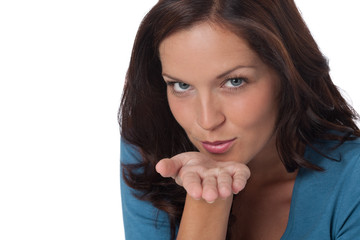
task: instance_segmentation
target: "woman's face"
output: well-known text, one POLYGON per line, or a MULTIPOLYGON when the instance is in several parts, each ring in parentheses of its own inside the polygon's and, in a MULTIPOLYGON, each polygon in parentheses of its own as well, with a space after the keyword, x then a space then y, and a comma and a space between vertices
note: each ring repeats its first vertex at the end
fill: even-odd
POLYGON ((256 158, 266 157, 275 152, 274 130, 277 114, 277 103, 276 99, 279 81, 278 77, 274 70, 265 65, 254 51, 250 49, 246 41, 229 31, 215 24, 201 23, 187 30, 180 31, 166 38, 160 45, 159 51, 162 65, 163 77, 168 86, 167 91, 168 100, 171 111, 177 121, 186 132, 189 138, 199 151, 209 155, 217 161, 237 161, 246 163, 256 158))

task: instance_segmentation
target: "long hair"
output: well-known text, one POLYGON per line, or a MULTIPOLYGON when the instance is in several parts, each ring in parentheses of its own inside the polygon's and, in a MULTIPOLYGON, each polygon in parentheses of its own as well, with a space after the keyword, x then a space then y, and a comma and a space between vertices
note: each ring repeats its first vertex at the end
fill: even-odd
POLYGON ((299 146, 311 146, 316 139, 324 139, 339 140, 339 145, 360 135, 360 131, 355 122, 359 117, 355 111, 343 98, 330 78, 327 59, 323 56, 301 16, 293 0, 160 0, 144 18, 137 33, 127 74, 119 115, 122 136, 127 142, 137 147, 142 155, 142 163, 123 167, 125 180, 129 186, 142 192, 141 199, 150 201, 156 207, 167 212, 170 218, 172 239, 174 238, 176 226, 180 221, 185 199, 186 192, 171 179, 165 179, 155 172, 155 165, 161 159, 183 152, 196 150, 172 115, 167 100, 165 83, 162 78, 162 69, 158 50, 161 43, 165 38, 178 31, 191 28, 194 24, 207 21, 219 24, 245 39, 262 60, 279 74, 281 80, 279 98, 279 108, 276 126, 276 144, 279 155, 284 165, 289 172, 301 167, 321 170, 321 168, 304 159, 299 146))

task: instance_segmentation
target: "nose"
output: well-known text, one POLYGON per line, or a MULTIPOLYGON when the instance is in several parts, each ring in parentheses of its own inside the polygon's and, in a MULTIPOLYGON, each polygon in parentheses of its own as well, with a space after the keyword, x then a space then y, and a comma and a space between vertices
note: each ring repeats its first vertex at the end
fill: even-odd
POLYGON ((217 129, 219 127, 224 123, 226 118, 223 112, 220 101, 216 96, 210 95, 205 96, 199 97, 198 101, 197 122, 199 126, 203 129, 208 131, 217 129))

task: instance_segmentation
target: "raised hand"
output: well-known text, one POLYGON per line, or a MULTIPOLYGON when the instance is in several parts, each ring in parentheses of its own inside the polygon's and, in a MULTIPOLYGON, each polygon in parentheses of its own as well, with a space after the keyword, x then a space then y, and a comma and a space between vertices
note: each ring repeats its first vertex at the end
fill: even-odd
POLYGON ((200 199, 202 198, 208 202, 212 202, 219 198, 228 198, 232 193, 236 194, 244 188, 248 179, 250 176, 250 169, 244 164, 236 162, 226 162, 216 161, 201 153, 197 152, 186 152, 177 155, 171 158, 167 158, 160 160, 156 167, 156 171, 164 177, 170 177, 174 178, 177 184, 184 187, 188 194, 195 199, 200 199))

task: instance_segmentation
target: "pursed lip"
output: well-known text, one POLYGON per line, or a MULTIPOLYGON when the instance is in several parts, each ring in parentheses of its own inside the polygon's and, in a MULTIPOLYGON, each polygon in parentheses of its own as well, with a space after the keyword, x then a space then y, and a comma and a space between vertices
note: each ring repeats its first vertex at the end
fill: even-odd
POLYGON ((210 153, 219 154, 227 152, 233 144, 236 138, 233 138, 233 139, 222 141, 218 141, 210 142, 206 141, 202 142, 201 143, 204 149, 210 153))

